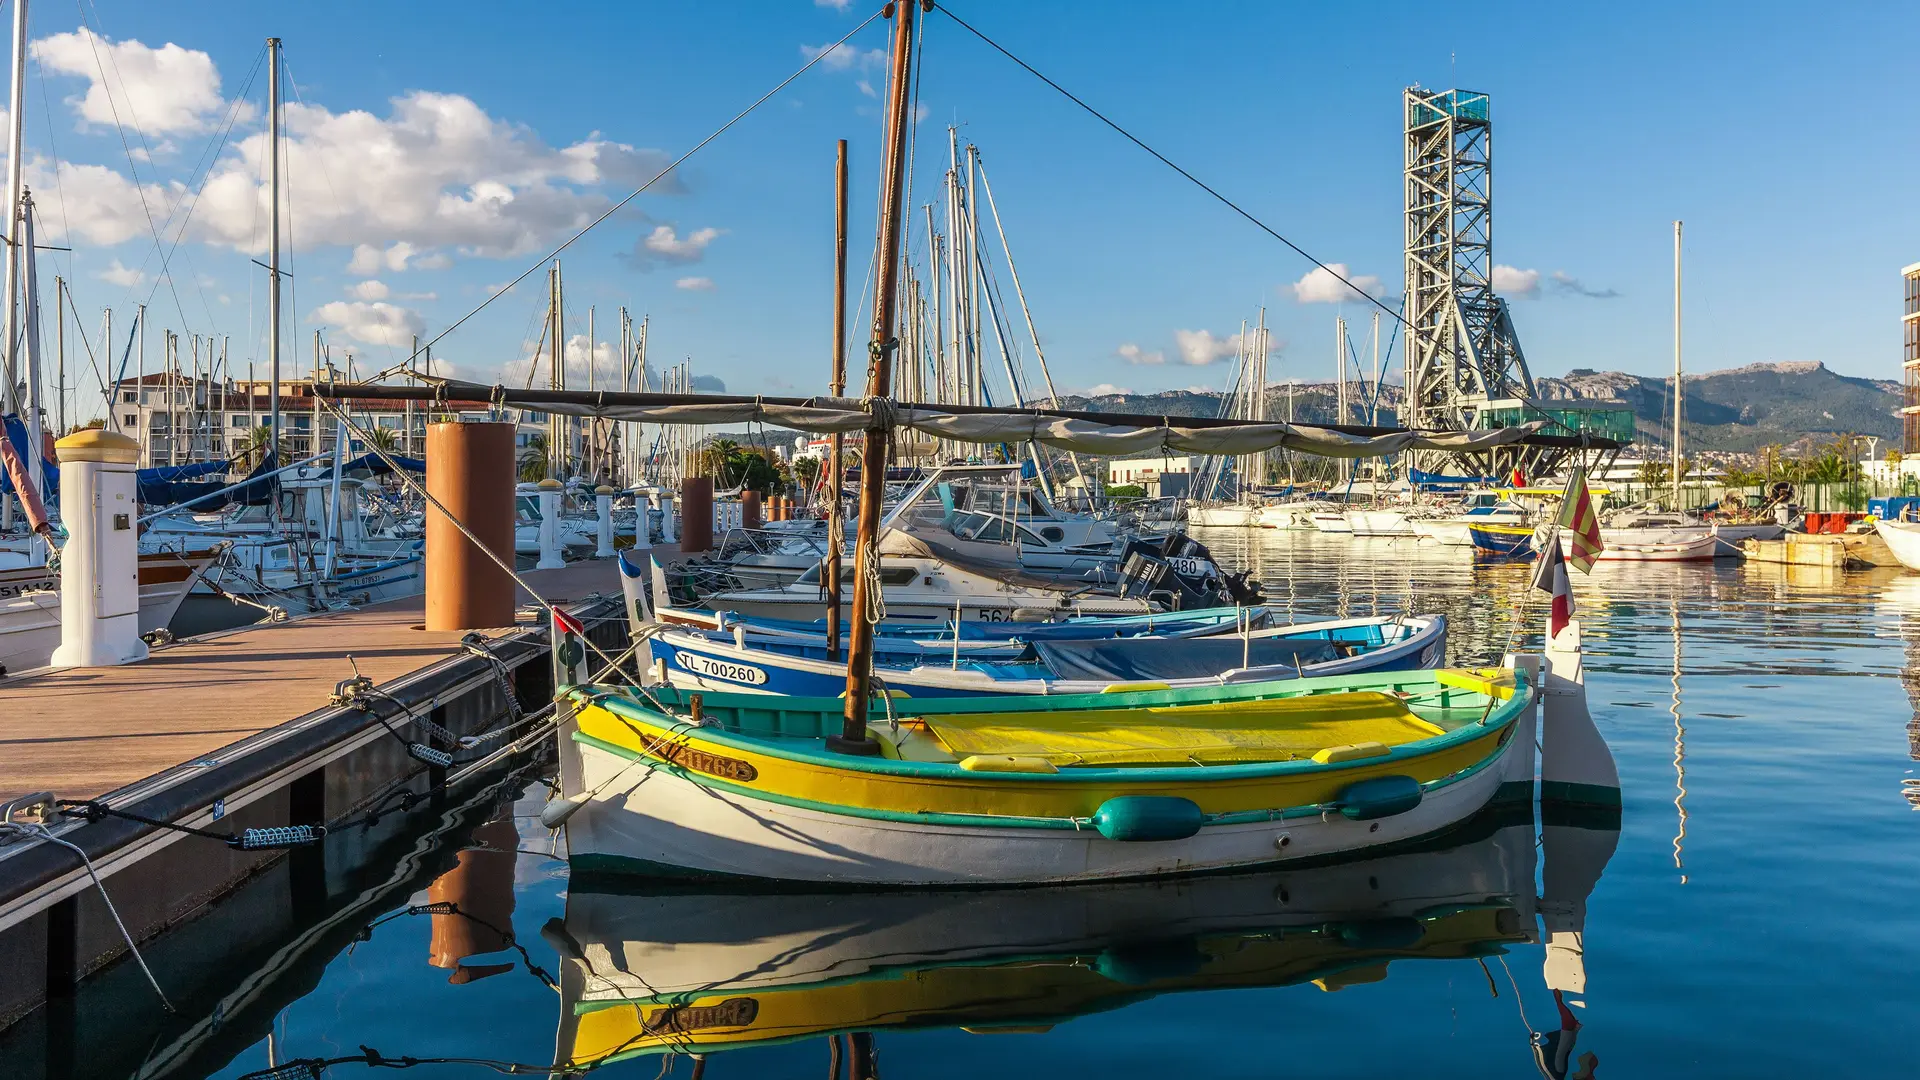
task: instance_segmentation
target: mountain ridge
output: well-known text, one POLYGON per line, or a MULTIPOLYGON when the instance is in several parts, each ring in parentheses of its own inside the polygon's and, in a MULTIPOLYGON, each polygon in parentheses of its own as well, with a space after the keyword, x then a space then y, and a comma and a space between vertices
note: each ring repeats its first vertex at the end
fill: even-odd
MULTIPOLYGON (((1827 441, 1849 433, 1896 441, 1901 433, 1902 385, 1897 381, 1839 375, 1820 361, 1768 361, 1683 376, 1686 445, 1697 451, 1741 454, 1766 446, 1827 441)), ((1535 378, 1538 399, 1542 404, 1621 402, 1634 409, 1638 445, 1666 445, 1671 427, 1671 379, 1576 368, 1563 376, 1535 378)), ((1061 395, 1062 407, 1092 411, 1148 413, 1171 416, 1211 416, 1219 414, 1222 393, 1169 389, 1147 394, 1061 395)), ((1332 382, 1292 384, 1292 417, 1301 423, 1331 423, 1337 411, 1337 389, 1332 382)), ((1380 424, 1393 423, 1402 388, 1391 382, 1380 389, 1380 424)), ((1288 417, 1289 383, 1268 388, 1268 415, 1279 420, 1288 417)), ((1358 401, 1365 396, 1350 384, 1348 394, 1358 401)))

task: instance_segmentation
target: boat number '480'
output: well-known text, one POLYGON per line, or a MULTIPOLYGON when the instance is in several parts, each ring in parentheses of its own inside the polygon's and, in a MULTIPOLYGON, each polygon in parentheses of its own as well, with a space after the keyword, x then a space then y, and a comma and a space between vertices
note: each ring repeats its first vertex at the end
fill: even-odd
POLYGON ((762 668, 715 659, 679 650, 675 655, 677 661, 683 669, 699 675, 735 682, 756 685, 765 684, 768 680, 767 674, 762 668))

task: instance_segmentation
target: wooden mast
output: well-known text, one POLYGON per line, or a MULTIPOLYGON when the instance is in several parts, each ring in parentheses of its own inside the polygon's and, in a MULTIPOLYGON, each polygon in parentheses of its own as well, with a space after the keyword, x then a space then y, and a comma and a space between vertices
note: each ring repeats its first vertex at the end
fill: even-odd
MULTIPOLYGON (((836 431, 831 438, 830 458, 826 474, 828 493, 828 552, 823 572, 827 610, 826 655, 828 660, 839 660, 840 654, 841 599, 839 578, 843 561, 844 533, 844 512, 842 501, 844 436, 836 431)), ((833 342, 830 376, 830 393, 837 399, 845 394, 847 239, 847 140, 841 139, 837 142, 833 342)))
MULTIPOLYGON (((915 0, 898 0, 888 5, 895 30, 892 49, 875 294, 866 395, 874 400, 889 397, 892 353, 897 349, 895 297, 900 267, 901 228, 903 223, 907 130, 909 124, 911 55, 915 0)), ((870 612, 877 598, 869 595, 877 576, 877 540, 884 489, 888 431, 870 427, 864 432, 854 588, 843 730, 841 736, 827 740, 830 748, 846 753, 876 754, 879 746, 865 737, 875 628, 870 612)))

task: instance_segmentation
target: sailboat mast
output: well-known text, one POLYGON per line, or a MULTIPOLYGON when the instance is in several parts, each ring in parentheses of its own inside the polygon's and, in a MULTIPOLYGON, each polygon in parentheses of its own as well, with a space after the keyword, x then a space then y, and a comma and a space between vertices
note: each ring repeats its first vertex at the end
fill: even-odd
MULTIPOLYGON (((891 58, 879 243, 866 395, 875 399, 889 396, 892 354, 897 346, 895 297, 900 267, 901 232, 906 208, 904 199, 913 23, 918 5, 910 0, 898 0, 892 6, 895 29, 891 58)), ((870 591, 878 585, 877 542, 885 487, 887 430, 870 426, 863 434, 861 489, 855 559, 853 609, 842 734, 828 742, 831 749, 854 754, 878 754, 878 745, 865 737, 875 629, 872 613, 878 599, 870 591)))
MULTIPOLYGON (((276 453, 281 444, 280 383, 281 312, 280 249, 280 141, 281 137, 280 60, 281 39, 267 38, 269 75, 269 287, 268 291, 269 453, 276 453)), ((314 432, 314 450, 318 449, 319 431, 314 432)))
MULTIPOLYGON (((549 387, 556 390, 560 388, 559 372, 563 361, 561 353, 558 312, 559 306, 559 268, 557 260, 549 273, 549 300, 548 327, 550 364, 549 387)), ((550 412, 548 416, 548 478, 559 479, 562 459, 561 454, 562 431, 560 414, 550 412)))
MULTIPOLYGON (((844 543, 844 508, 842 502, 844 440, 843 433, 836 432, 831 435, 830 455, 826 472, 826 483, 828 548, 823 574, 827 613, 826 654, 828 661, 840 658, 841 601, 840 580, 844 543)), ((846 350, 847 206, 847 141, 841 138, 837 141, 835 183, 834 301, 832 353, 830 363, 830 392, 835 399, 844 396, 846 350)))
POLYGON ((1674 226, 1673 346, 1674 352, 1674 400, 1671 481, 1672 511, 1680 511, 1683 400, 1682 379, 1682 266, 1681 258, 1682 222, 1676 219, 1674 226))

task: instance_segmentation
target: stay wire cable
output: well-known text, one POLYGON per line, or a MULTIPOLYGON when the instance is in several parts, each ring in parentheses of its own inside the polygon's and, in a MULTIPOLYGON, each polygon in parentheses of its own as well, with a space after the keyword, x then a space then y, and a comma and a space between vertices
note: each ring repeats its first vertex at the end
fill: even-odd
POLYGON ((1309 261, 1398 322, 1405 322, 1401 315, 1358 287, 1345 276, 1312 255, 1227 197, 1059 84, 961 18, 945 5, 936 2, 932 5, 965 30, 1129 141, 1204 191, 1255 226, 1309 261))

